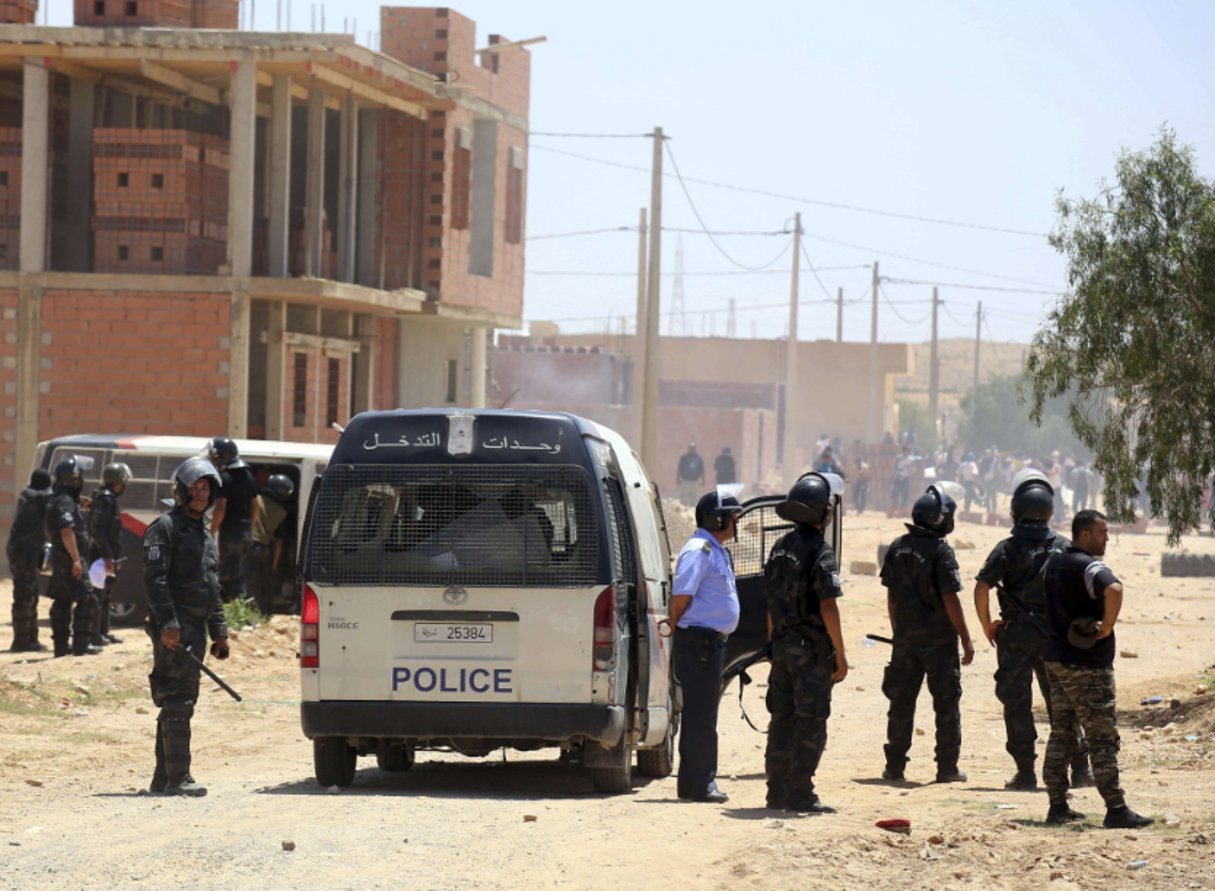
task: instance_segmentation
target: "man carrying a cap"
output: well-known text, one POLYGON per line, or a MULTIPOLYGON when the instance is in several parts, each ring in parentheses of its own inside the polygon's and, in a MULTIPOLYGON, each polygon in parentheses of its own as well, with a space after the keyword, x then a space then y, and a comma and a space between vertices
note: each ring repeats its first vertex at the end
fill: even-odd
POLYGON ((674 636, 673 658, 675 674, 682 691, 683 704, 679 748, 678 795, 680 799, 716 803, 728 801, 728 796, 715 785, 718 745, 716 728, 721 680, 724 667, 727 636, 738 626, 740 607, 731 557, 723 545, 735 537, 736 519, 742 508, 737 498, 717 490, 701 497, 695 507, 697 530, 680 551, 675 572, 669 618, 662 620, 666 635, 674 636))
POLYGON ((1088 742, 1094 780, 1107 808, 1104 827, 1138 829, 1153 823, 1128 808, 1119 780, 1117 757, 1120 741, 1116 726, 1116 700, 1113 661, 1116 650, 1113 631, 1123 600, 1123 585, 1102 560, 1109 537, 1106 517, 1093 509, 1076 513, 1072 525, 1073 546, 1049 559, 1043 571, 1049 634, 1045 660, 1052 698, 1051 731, 1044 760, 1043 777, 1051 801, 1045 823, 1058 824, 1084 819, 1084 815, 1070 808, 1067 802, 1068 782, 1067 769, 1076 749, 1077 727, 1081 727, 1088 742))

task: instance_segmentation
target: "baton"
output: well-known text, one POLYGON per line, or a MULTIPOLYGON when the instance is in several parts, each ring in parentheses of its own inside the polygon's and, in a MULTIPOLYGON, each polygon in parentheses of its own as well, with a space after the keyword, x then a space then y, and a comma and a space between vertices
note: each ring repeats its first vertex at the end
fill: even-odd
POLYGON ((208 667, 183 644, 179 645, 185 652, 197 665, 203 672, 236 701, 242 701, 242 697, 213 671, 208 667))
POLYGON ((869 640, 893 645, 893 639, 875 634, 866 634, 866 638, 869 640))

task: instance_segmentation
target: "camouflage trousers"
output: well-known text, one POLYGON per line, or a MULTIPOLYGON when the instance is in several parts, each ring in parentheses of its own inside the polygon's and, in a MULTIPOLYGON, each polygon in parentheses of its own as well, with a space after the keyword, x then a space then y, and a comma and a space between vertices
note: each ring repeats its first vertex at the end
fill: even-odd
POLYGON ((160 709, 157 721, 156 758, 152 784, 154 788, 163 788, 166 782, 179 782, 189 774, 191 762, 191 720, 199 693, 200 669, 182 649, 187 648, 199 659, 206 658, 206 629, 201 625, 187 623, 181 626, 180 646, 172 651, 162 645, 158 628, 150 624, 147 630, 152 639, 153 653, 153 668, 149 678, 152 700, 160 709))
MULTIPOLYGON (((1006 749, 1015 761, 1018 771, 1034 772, 1037 733, 1032 710, 1033 688, 1035 678, 1048 715, 1052 713, 1051 689, 1047 676, 1045 658, 1046 634, 1025 619, 1013 619, 1000 626, 996 642, 997 654, 997 669, 994 675, 996 697, 1002 704, 1006 735, 1006 749)), ((1088 749, 1082 732, 1078 728, 1072 768, 1083 773, 1087 766, 1088 749)))
POLYGON ((1051 731, 1044 760, 1043 777, 1051 803, 1065 803, 1068 787, 1067 767, 1074 754, 1078 730, 1082 730, 1087 740, 1093 773, 1097 788, 1108 809, 1124 804, 1124 794, 1119 784, 1117 754, 1120 748, 1120 740, 1116 725, 1116 695, 1113 669, 1072 666, 1048 661, 1046 666, 1052 693, 1051 731))
POLYGON ((65 560, 56 563, 46 592, 53 602, 50 611, 51 630, 55 656, 66 656, 69 651, 77 655, 85 653, 93 635, 93 625, 97 609, 97 597, 86 577, 74 578, 71 571, 71 565, 65 560))
POLYGON ((6 551, 13 582, 12 621, 13 636, 12 649, 19 649, 37 644, 38 640, 37 612, 38 594, 38 570, 35 560, 28 554, 11 547, 6 551))
POLYGON ((896 638, 890 662, 885 670, 882 691, 890 702, 885 750, 887 769, 901 773, 907 761, 913 735, 916 701, 925 679, 933 701, 936 729, 935 755, 939 773, 956 769, 960 752, 961 739, 960 701, 962 690, 957 638, 940 641, 909 641, 896 638))
POLYGON ((219 561, 218 572, 221 600, 226 603, 247 596, 245 581, 246 562, 252 542, 251 533, 247 532, 226 536, 221 533, 219 544, 219 561))
POLYGON ((835 653, 829 637, 824 630, 811 629, 786 633, 774 642, 766 702, 770 715, 765 761, 768 806, 776 808, 807 806, 815 799, 813 778, 827 742, 827 720, 830 715, 835 653))

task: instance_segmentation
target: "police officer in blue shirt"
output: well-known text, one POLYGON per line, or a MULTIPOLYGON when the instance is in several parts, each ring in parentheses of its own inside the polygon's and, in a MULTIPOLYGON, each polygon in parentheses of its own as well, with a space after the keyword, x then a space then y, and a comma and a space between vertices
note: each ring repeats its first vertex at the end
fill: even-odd
POLYGON ((718 490, 702 496, 695 507, 697 530, 681 550, 676 568, 667 634, 674 632, 674 670, 682 690, 683 705, 679 749, 680 760, 677 788, 679 799, 720 803, 729 800, 716 786, 718 704, 727 637, 738 625, 740 609, 732 562, 723 544, 735 537, 735 523, 742 508, 737 498, 718 490))

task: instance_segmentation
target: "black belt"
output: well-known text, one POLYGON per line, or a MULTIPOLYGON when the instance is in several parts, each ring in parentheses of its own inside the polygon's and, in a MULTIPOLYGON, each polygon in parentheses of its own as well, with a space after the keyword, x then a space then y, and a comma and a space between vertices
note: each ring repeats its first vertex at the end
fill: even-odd
POLYGON ((678 626, 675 631, 682 632, 693 633, 702 636, 710 636, 722 642, 727 640, 728 634, 701 626, 678 626))

